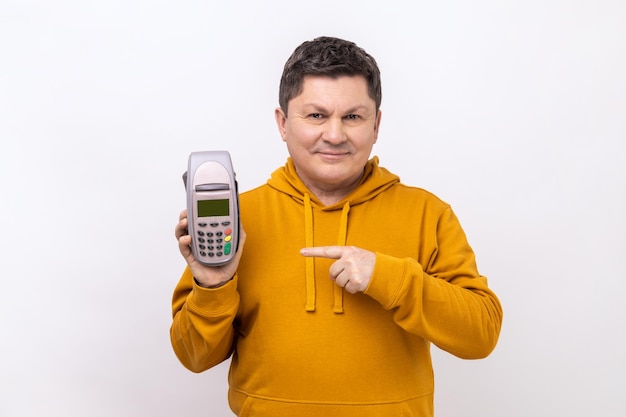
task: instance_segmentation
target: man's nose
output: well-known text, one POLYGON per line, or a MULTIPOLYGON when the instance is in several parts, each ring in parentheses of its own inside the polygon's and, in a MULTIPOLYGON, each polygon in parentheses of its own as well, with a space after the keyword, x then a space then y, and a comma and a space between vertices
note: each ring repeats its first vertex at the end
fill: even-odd
POLYGON ((330 143, 337 144, 344 142, 346 139, 346 134, 344 128, 343 118, 335 117, 329 118, 325 126, 323 138, 326 141, 330 143))

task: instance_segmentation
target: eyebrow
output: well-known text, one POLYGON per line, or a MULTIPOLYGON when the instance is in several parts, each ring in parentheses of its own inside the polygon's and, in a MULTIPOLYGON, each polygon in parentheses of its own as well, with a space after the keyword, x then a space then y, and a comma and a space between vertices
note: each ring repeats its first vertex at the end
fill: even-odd
MULTIPOLYGON (((312 102, 308 102, 303 104, 303 109, 307 110, 311 109, 318 110, 322 112, 328 113, 328 111, 323 105, 312 102)), ((361 104, 360 104, 350 108, 344 113, 349 114, 351 114, 356 112, 359 110, 368 110, 368 106, 361 104)))

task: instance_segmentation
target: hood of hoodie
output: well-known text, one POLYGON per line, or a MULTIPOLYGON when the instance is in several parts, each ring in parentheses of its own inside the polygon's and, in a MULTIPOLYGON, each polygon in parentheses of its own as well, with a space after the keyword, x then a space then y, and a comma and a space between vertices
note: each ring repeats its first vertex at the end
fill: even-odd
MULTIPOLYGON (((294 200, 302 205, 305 227, 305 241, 307 246, 313 246, 313 209, 327 211, 338 210, 342 211, 337 240, 337 246, 346 246, 348 224, 350 208, 368 201, 400 181, 398 176, 379 166, 379 159, 375 156, 366 163, 363 175, 354 190, 342 200, 330 206, 326 206, 306 187, 297 174, 292 158, 288 158, 286 165, 274 171, 268 181, 268 185, 280 192, 288 195, 294 200)), ((316 307, 315 292, 315 277, 314 258, 304 257, 306 276, 306 311, 314 312, 316 307)), ((336 285, 334 289, 334 313, 343 313, 343 288, 336 285)))

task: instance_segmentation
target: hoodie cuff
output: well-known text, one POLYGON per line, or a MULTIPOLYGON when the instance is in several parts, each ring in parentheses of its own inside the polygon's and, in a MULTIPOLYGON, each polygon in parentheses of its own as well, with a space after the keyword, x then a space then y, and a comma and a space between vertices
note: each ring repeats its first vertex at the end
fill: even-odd
POLYGON ((405 259, 398 258, 376 252, 376 260, 373 273, 368 286, 364 293, 376 300, 386 309, 390 309, 397 305, 402 286, 406 278, 406 271, 407 267, 405 259))
POLYGON ((199 286, 194 279, 193 289, 189 295, 188 302, 192 308, 194 310, 205 315, 212 315, 224 313, 236 306, 239 300, 239 295, 237 291, 237 274, 233 278, 222 285, 214 288, 207 288, 199 286))

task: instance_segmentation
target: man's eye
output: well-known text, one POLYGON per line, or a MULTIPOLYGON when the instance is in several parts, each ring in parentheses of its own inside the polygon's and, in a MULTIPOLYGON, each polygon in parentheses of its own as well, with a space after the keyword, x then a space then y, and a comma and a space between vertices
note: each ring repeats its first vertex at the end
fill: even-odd
POLYGON ((315 119, 319 119, 323 116, 319 113, 313 113, 308 117, 315 119))
POLYGON ((358 120, 359 118, 359 116, 355 114, 350 114, 345 117, 349 120, 358 120))

